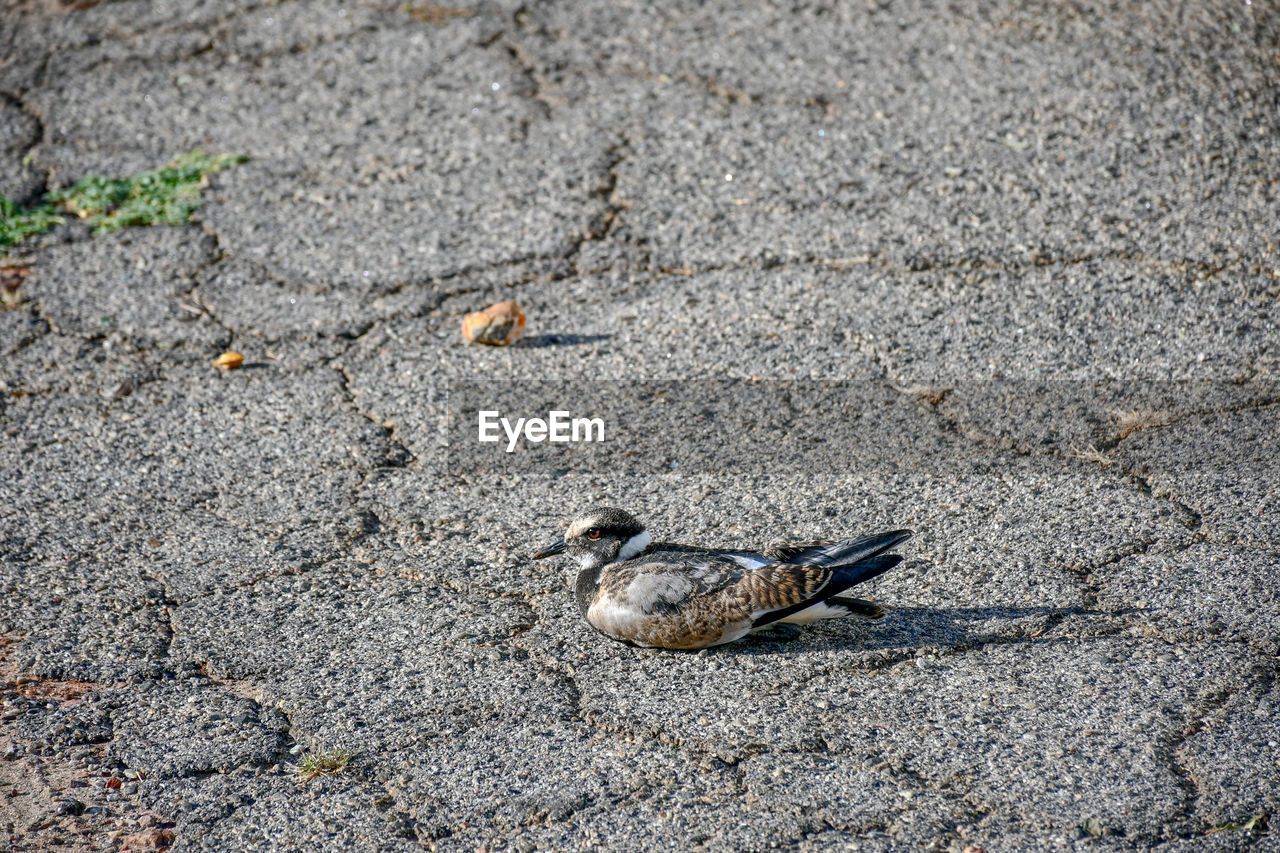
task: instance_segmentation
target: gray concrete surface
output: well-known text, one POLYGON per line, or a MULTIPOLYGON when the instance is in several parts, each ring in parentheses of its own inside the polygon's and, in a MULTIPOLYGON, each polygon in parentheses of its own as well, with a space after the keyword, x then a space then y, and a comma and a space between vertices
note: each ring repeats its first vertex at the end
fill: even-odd
POLYGON ((90 173, 132 174, 192 149, 251 154, 250 163, 214 176, 193 224, 92 236, 75 222, 16 247, 8 260, 31 268, 16 308, 0 311, 0 826, 11 849, 866 850, 1276 850, 1280 815, 1280 376, 1280 12, 1273 3, 854 3, 796 7, 671 3, 480 3, 7 1, 0 25, 0 192, 26 202, 90 173), (525 560, 577 510, 601 500, 631 508, 663 539, 740 546, 845 535, 880 526, 916 528, 905 563, 868 589, 893 615, 690 655, 620 647, 591 633, 572 608, 567 567, 525 560), (635 455, 501 466, 444 449, 450 388, 508 379, 558 381, 579 410, 629 411, 634 380, 682 381, 665 421, 634 408, 635 455), (462 314, 511 297, 527 309, 526 340, 506 350, 465 346, 457 332, 462 314), (745 419, 759 429, 735 440, 731 378, 787 391, 786 405, 745 419), (345 771, 305 782, 295 768, 307 752, 350 751, 345 771), (226 349, 244 353, 245 367, 222 373, 209 363, 226 349), (698 429, 697 392, 726 419, 698 429))

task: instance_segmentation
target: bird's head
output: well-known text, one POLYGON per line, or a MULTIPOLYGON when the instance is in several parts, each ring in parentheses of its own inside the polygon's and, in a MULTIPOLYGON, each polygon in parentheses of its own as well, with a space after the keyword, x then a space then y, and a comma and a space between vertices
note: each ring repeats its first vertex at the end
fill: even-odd
POLYGON ((592 508, 571 523, 561 539, 534 555, 531 559, 540 559, 564 553, 578 561, 581 569, 592 569, 631 558, 643 551, 650 544, 650 536, 641 523, 624 510, 608 507, 592 508))

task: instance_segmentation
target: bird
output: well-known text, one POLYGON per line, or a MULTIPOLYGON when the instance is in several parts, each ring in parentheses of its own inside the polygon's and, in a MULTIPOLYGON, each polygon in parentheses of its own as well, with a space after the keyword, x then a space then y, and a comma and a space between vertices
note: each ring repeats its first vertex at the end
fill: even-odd
POLYGON ((531 556, 537 560, 564 554, 579 562, 574 594, 581 614, 593 628, 609 637, 635 646, 693 650, 725 644, 780 624, 807 625, 820 620, 855 615, 879 619, 885 612, 875 603, 843 594, 852 587, 880 575, 904 559, 888 551, 914 534, 909 530, 893 530, 831 543, 796 544, 753 551, 724 550, 653 542, 650 533, 631 513, 612 507, 595 507, 572 521, 561 539, 531 556))

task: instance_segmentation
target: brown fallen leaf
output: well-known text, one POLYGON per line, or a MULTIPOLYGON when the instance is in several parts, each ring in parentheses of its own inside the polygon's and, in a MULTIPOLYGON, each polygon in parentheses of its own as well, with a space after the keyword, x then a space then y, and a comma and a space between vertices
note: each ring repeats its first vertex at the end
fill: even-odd
POLYGON ((525 326, 526 317, 516 301, 505 301, 490 306, 480 311, 469 314, 464 317, 462 325, 462 333, 466 341, 488 345, 505 346, 515 342, 521 335, 525 326))
POLYGON ((237 352, 226 352, 213 362, 212 365, 230 370, 240 367, 244 361, 244 356, 237 352))
POLYGON ((19 290, 23 281, 31 272, 30 267, 15 265, 2 265, 0 269, 0 304, 4 307, 14 307, 21 301, 19 290))

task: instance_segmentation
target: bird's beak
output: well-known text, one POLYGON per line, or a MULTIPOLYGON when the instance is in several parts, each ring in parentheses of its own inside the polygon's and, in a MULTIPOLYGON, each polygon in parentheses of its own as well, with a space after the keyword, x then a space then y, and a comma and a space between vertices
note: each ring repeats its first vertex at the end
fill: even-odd
POLYGON ((537 560, 557 555, 563 552, 568 545, 563 537, 558 541, 544 549, 533 555, 531 559, 537 560))

